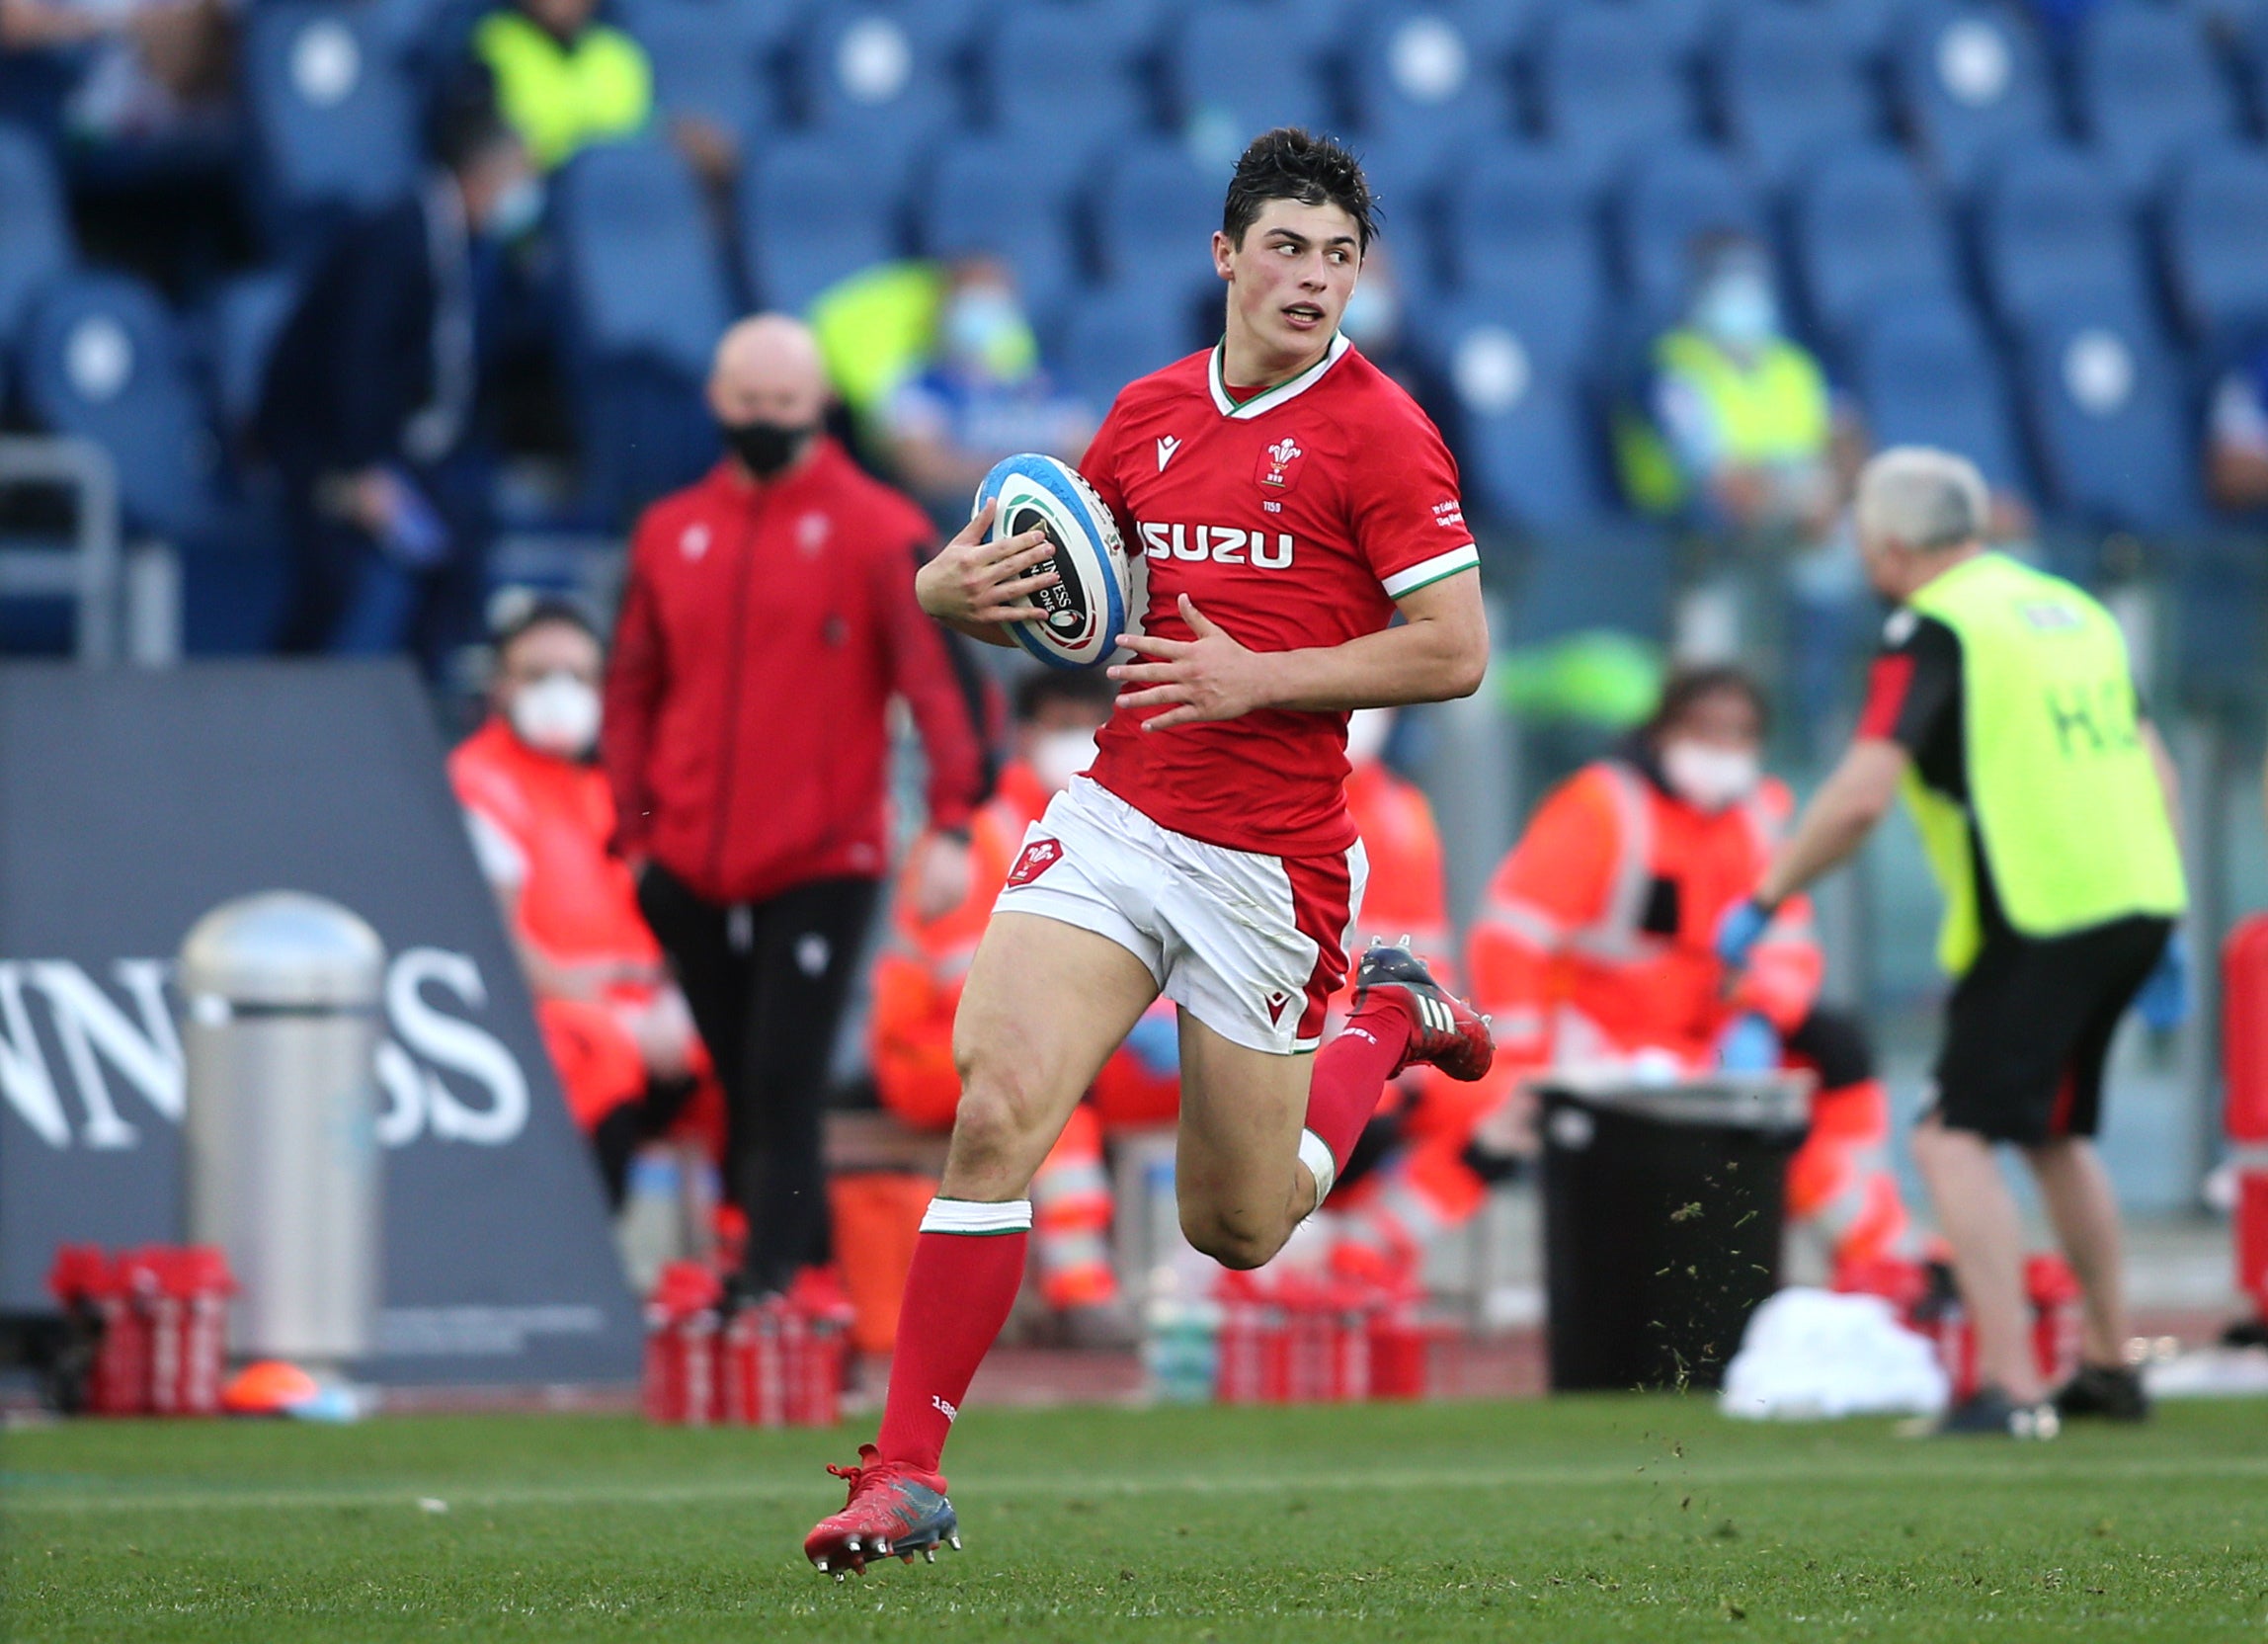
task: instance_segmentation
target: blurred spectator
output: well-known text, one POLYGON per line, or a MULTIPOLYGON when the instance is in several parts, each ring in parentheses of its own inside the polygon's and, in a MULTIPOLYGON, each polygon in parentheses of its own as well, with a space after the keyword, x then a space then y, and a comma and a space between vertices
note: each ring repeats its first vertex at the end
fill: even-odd
POLYGON ((1815 543, 1824 537, 1836 517, 1844 487, 1836 477, 1835 418, 1823 372, 1814 356, 1785 334, 1768 250, 1743 233, 1711 233, 1696 241, 1690 301, 1681 324, 1661 336, 1653 347, 1650 411, 1669 463, 1668 472, 1634 475, 1633 494, 1661 511, 1685 511, 1743 536, 1771 535, 1815 543))
POLYGON ((1409 305, 1395 256, 1383 240, 1374 240, 1362 259, 1358 282, 1341 315, 1340 329, 1372 364, 1409 387, 1413 374, 1409 305))
POLYGON ((905 699, 929 754, 929 840, 920 853, 918 905, 934 916, 968 894, 967 829, 986 782, 979 731, 940 628, 918 610, 912 576, 932 533, 918 508, 861 472, 821 427, 829 392, 817 345, 801 322, 773 314, 740 322, 720 342, 707 394, 730 453, 706 478, 649 508, 636 530, 606 698, 605 759, 617 800, 618 846, 638 874, 640 904, 675 967, 705 1042, 715 1047, 727 1102, 726 1192, 749 1223, 740 1283, 754 1293, 780 1291, 827 1257, 827 1201, 821 1169, 820 1122, 831 1049, 886 863, 890 699, 905 699))
POLYGON ((951 265, 935 317, 930 362, 891 392, 882 415, 882 434, 889 460, 903 483, 940 523, 965 521, 972 496, 989 469, 1005 455, 1037 451, 1077 463, 1096 426, 1092 408, 1054 386, 1041 365, 1038 346, 1008 268, 992 259, 973 258, 951 265))
MULTIPOLYGON (((1116 687, 1100 674, 1040 669, 1024 677, 1015 695, 1014 756, 1001 771, 998 790, 971 824, 971 889, 959 903, 938 914, 922 908, 919 871, 911 872, 893 914, 893 939, 875 968, 870 1059, 882 1104, 910 1125, 939 1132, 949 1128, 961 1094, 951 1039, 962 984, 1000 890, 1030 829, 1051 799, 1094 761, 1095 733, 1108 717, 1116 687)), ((1131 1326, 1110 1260, 1108 1236, 1114 1206, 1100 1149, 1105 1126, 1172 1124, 1178 1110, 1178 1049, 1174 1007, 1160 1000, 1105 1065, 1032 1182, 1034 1252, 1042 1296, 1070 1346, 1109 1346, 1130 1340, 1131 1326)))
POLYGON ((1547 797, 1494 877, 1468 940, 1473 1000, 1494 1015, 1498 1059, 1486 1088, 1503 1100, 1474 1134, 1485 1155, 1532 1151, 1531 1103, 1518 1084, 1525 1075, 1553 1066, 1616 1066, 1666 1079, 1802 1064, 1819 1074, 1811 1136, 1788 1168, 1790 1218, 1813 1227, 1839 1261, 1895 1254, 1907 1220, 1885 1157, 1890 1112, 1858 1022, 1818 1002, 1823 963, 1806 899, 1783 902, 1743 972, 1731 974, 1713 945, 1719 919, 1745 896, 1769 861, 1793 804, 1786 787, 1760 771, 1766 724, 1761 689, 1739 668, 1710 666, 1672 677, 1652 719, 1615 756, 1584 768, 1547 797))
POLYGON ((2209 490, 2217 507, 2232 513, 2252 513, 2268 507, 2268 343, 2250 350, 2219 378, 2210 404, 2206 434, 2206 467, 2209 490))
POLYGON ((635 886, 626 863, 608 852, 616 821, 610 787, 594 761, 601 718, 602 644, 593 621, 575 606, 556 598, 510 596, 493 635, 495 663, 486 721, 449 758, 449 772, 484 874, 495 891, 534 998, 539 1026, 574 1118, 593 1146, 611 1207, 621 1208, 631 1157, 679 1120, 707 1073, 707 1060, 682 993, 670 981, 657 944, 637 908, 635 886))
POLYGON ((590 142, 629 135, 645 126, 653 108, 651 65, 644 48, 623 31, 596 21, 599 0, 519 0, 519 4, 489 13, 475 29, 472 47, 493 76, 499 108, 540 170, 557 168, 590 142))
POLYGON ((489 525, 488 492, 493 465, 478 433, 483 400, 482 341, 495 330, 509 244, 532 228, 542 214, 543 191, 523 146, 486 98, 467 92, 447 99, 435 125, 436 168, 418 194, 351 224, 315 269, 271 357, 258 423, 262 443, 284 472, 296 544, 295 587, 284 648, 367 653, 414 648, 432 665, 474 633, 489 525))
POLYGON ((65 134, 78 143, 159 142, 219 124, 229 115, 234 32, 228 0, 0 0, 0 52, 22 54, 2 86, 28 105, 44 101, 55 109, 65 134))

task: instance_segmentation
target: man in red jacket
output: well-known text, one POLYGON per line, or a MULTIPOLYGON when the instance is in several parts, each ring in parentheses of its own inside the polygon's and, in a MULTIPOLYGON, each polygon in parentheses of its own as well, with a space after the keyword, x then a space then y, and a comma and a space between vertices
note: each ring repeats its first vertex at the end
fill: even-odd
POLYGON ((862 473, 820 426, 830 390, 810 332, 786 316, 762 316, 737 324, 720 343, 707 394, 730 452, 703 480, 655 504, 638 524, 607 689, 602 752, 616 797, 620 848, 638 873, 640 906, 673 963, 728 1096, 725 1191, 749 1221, 743 1278, 752 1294, 783 1290, 827 1254, 819 1124, 828 1064, 849 983, 887 864, 888 701, 905 699, 928 752, 928 825, 939 837, 921 853, 924 901, 943 909, 967 891, 966 826, 987 782, 977 718, 942 637, 915 604, 911 576, 933 534, 916 505, 862 473))

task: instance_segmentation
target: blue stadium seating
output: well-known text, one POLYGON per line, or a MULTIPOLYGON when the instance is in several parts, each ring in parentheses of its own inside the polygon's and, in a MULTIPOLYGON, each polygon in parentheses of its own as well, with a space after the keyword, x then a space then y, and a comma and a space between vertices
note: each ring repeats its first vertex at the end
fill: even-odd
POLYGON ((2113 178, 2082 152, 2060 146, 2026 146, 2002 156, 1983 187, 1978 215, 1980 253, 1993 304, 2004 324, 2024 329, 2057 304, 2078 294, 2120 306, 2139 318, 2147 307, 2141 259, 2133 226, 2113 178))
POLYGON ((1908 161, 1896 150, 1867 145, 1838 150, 1823 157, 1799 186, 1792 213, 1792 241, 1797 269, 1813 318, 1827 336, 1846 337, 1871 309, 1882 302, 1921 295, 1953 296, 1959 283, 1954 244, 1943 215, 1908 161))
POLYGON ((1106 0, 1025 0, 1008 10, 980 50, 980 92, 985 120, 1005 131, 1026 135, 1029 153, 1066 147, 1085 153, 1099 140, 1119 137, 1150 124, 1150 113, 1135 79, 1134 66, 1149 21, 1129 25, 1106 0))
POLYGON ((1209 147, 1223 148, 1232 158, 1255 133, 1280 124, 1296 124, 1319 130, 1336 125, 1327 89, 1318 68, 1311 25, 1283 0, 1215 0, 1189 12, 1170 48, 1167 67, 1175 114, 1183 128, 1209 147))
POLYGON ((2194 336, 2220 337, 2268 325, 2268 157, 2255 148, 2230 146, 2218 147, 2197 155, 2181 168, 2171 189, 2165 215, 2165 258, 2177 312, 2194 336))
POLYGON ((1585 394, 1585 339, 1567 331, 1553 312, 1530 317, 1499 297, 1446 303, 1420 316, 1418 345, 1451 394, 1466 500, 1481 517, 1499 525, 1542 531, 1585 525, 1608 511, 1585 394))
POLYGON ((2105 157, 2122 186, 2137 195, 2159 184, 2170 162, 2183 150, 2236 134, 2236 113, 2228 86, 2210 48, 2202 15, 2184 7, 2142 0, 2102 0, 2084 19, 2075 56, 2074 77, 2079 110, 2094 146, 2105 157))
POLYGON ((1149 285, 1157 293, 1153 300, 1167 303, 1176 290, 1193 296, 1217 281, 1209 254, 1209 235, 1220 226, 1225 175, 1212 174, 1179 146, 1158 140, 1130 145, 1116 156, 1094 197, 1094 240, 1103 270, 1109 279, 1136 288, 1149 285))
POLYGON ((894 201, 879 196, 855 149, 810 133, 783 137, 761 149, 744 164, 739 191, 739 240, 757 298, 765 306, 799 312, 826 287, 856 270, 898 254, 894 201))
POLYGON ((216 405, 224 426, 234 430, 248 428, 259 409, 270 353, 297 302, 298 281, 287 268, 271 268, 233 277, 214 295, 210 316, 210 372, 216 405))
POLYGON ((2023 338, 2023 370, 2031 427, 2049 504, 2093 525, 2146 532, 2189 526, 2202 514, 2195 440, 2182 414, 2172 364, 2154 334, 2114 305, 2074 303, 2036 321, 2023 338))
POLYGON ((787 7, 759 0, 627 0, 621 10, 621 22, 646 49, 652 62, 657 107, 666 115, 692 115, 708 119, 736 133, 753 132, 778 123, 777 89, 772 71, 774 57, 782 50, 793 17, 787 7))
POLYGON ((855 133, 871 152, 909 154, 940 130, 961 123, 952 68, 956 42, 924 25, 923 6, 825 5, 815 10, 797 55, 803 101, 808 122, 819 128, 855 133))
POLYGON ((1571 5, 1544 20, 1533 61, 1545 135, 1583 167, 1587 178, 1600 182, 1628 156, 1691 136, 1695 126, 1692 102, 1676 46, 1654 24, 1642 4, 1571 5))
POLYGON ((1002 136, 963 137, 943 147, 917 193, 923 252, 939 258, 975 252, 999 256, 1014 270, 1028 310, 1043 323, 1059 310, 1079 278, 1069 220, 1071 200, 1085 158, 1081 145, 1067 141, 1045 144, 1002 136))
POLYGON ((1874 88, 1840 21, 1824 7, 1759 0, 1734 10, 1714 56, 1715 79, 1726 130, 1760 178, 1776 186, 1787 183, 1805 162, 1825 147, 1875 135, 1881 123, 1874 88))
POLYGON ((1428 6, 1421 0, 1420 5, 1453 22, 1469 45, 1477 70, 1499 74, 1507 72, 1530 43, 1540 15, 1558 0, 1432 0, 1428 6))
POLYGON ((2004 372, 1982 327, 1957 298, 1927 294, 1887 299, 1860 319, 1851 351, 1852 379, 1872 439, 1878 447, 1920 443, 1958 452, 1974 460, 1994 489, 2030 494, 2010 418, 2011 404, 2004 372))
POLYGON ((1449 146, 1508 141, 1512 130, 1509 85, 1501 63, 1486 57, 1457 15, 1415 0, 1365 8, 1348 46, 1348 70, 1358 125, 1369 138, 1365 151, 1384 145, 1399 150, 1407 166, 1418 156, 1437 157, 1449 146))
POLYGON ((1448 180, 1444 201, 1445 241, 1455 285, 1469 293, 1512 292, 1529 304, 1553 300, 1581 318, 1581 330, 1596 316, 1603 292, 1605 266, 1601 255, 1595 202, 1577 165, 1555 150, 1529 145, 1505 145, 1481 150, 1448 180))
POLYGON ((1911 0, 1772 0, 1823 15, 1830 19, 1854 54, 1862 62, 1875 67, 1887 58, 1898 33, 1911 7, 1911 0))
POLYGON ((8 357, 29 305, 40 287, 71 266, 74 254, 59 184, 46 148, 29 133, 0 124, 0 361, 8 357))
POLYGON ((1161 301, 1148 285, 1103 285, 1087 288, 1074 299, 1051 362, 1062 385, 1082 397, 1100 415, 1125 384, 1204 346, 1184 312, 1161 301))
POLYGON ((1687 295, 1695 241, 1716 230, 1742 230, 1763 240, 1768 232, 1764 205, 1747 177, 1723 153, 1694 146, 1668 147, 1641 159, 1618 205, 1618 232, 1622 259, 1639 325, 1650 329, 1677 313, 1687 295))
POLYGON ((2035 34, 2013 14, 1979 0, 1938 0, 1904 22, 1893 50, 1894 75, 1904 118, 1929 161, 1954 188, 1966 190, 1995 153, 2017 142, 2051 137, 2056 124, 2048 69, 2035 34))
POLYGON ((288 248, 303 245, 347 213, 382 205, 412 188, 418 175, 417 113, 410 83, 384 19, 346 0, 274 0, 247 10, 241 67, 247 110, 262 182, 251 194, 273 243, 288 248))

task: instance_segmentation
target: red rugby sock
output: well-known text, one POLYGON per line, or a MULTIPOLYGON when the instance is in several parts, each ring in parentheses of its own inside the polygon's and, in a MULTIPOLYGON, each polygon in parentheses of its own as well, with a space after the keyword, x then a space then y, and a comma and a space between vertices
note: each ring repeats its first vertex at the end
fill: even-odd
POLYGON ((1358 1139, 1377 1108, 1386 1083, 1407 1050, 1416 1024, 1400 990, 1380 990, 1317 1055, 1304 1126, 1327 1145, 1336 1168, 1342 1171, 1358 1139))
POLYGON ((1009 1317, 1024 1273, 1031 1218, 1029 1202, 982 1203, 938 1198, 926 1215, 910 1269, 899 1318, 883 1420, 877 1441, 883 1459, 932 1473, 975 1371, 1009 1317))

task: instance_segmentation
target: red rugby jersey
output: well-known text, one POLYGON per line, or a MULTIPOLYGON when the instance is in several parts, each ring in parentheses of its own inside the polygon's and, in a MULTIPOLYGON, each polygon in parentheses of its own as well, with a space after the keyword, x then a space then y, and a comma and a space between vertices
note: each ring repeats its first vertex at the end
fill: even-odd
MULTIPOLYGON (((1175 640, 1193 637, 1176 607, 1180 594, 1244 646, 1260 651, 1332 646, 1389 625, 1397 598, 1479 563, 1462 515, 1455 462, 1425 412, 1340 336, 1309 371, 1238 404, 1222 381, 1221 349, 1190 356, 1124 388, 1083 459, 1082 471, 1117 517, 1130 552, 1144 553, 1148 569, 1147 633, 1175 640)), ((1093 779, 1163 825, 1217 845, 1286 857, 1342 853, 1357 837, 1343 798, 1345 713, 1267 710, 1145 735, 1139 723, 1153 712, 1119 708, 1099 735, 1093 779)))

